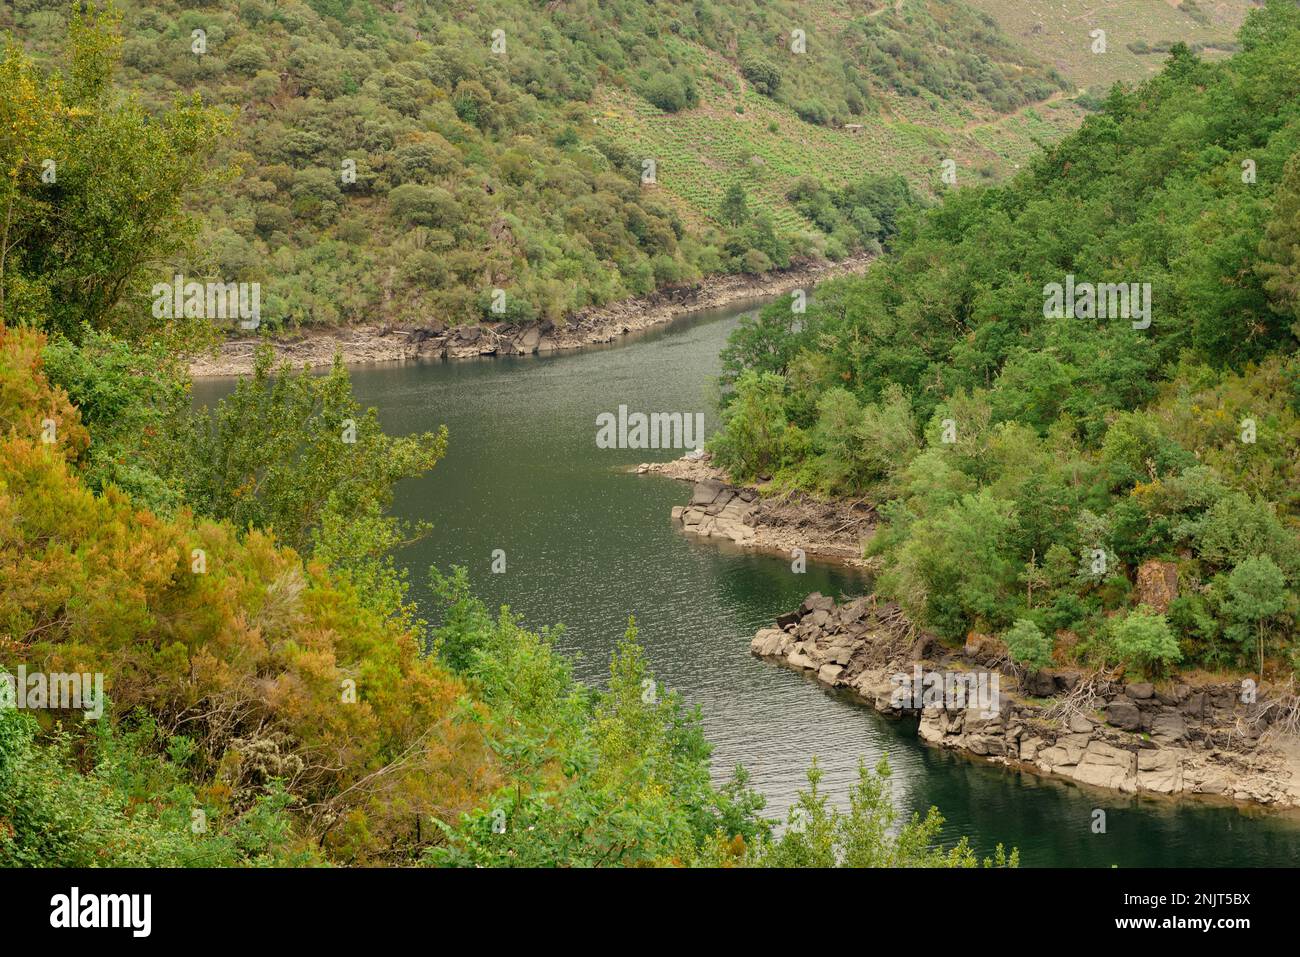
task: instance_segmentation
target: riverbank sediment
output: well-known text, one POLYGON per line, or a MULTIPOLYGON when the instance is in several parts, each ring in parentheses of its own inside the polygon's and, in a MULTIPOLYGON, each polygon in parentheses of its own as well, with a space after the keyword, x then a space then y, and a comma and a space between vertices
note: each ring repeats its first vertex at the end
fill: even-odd
POLYGON ((795 561, 801 551, 804 557, 868 568, 862 552, 877 522, 874 508, 862 502, 825 501, 798 492, 764 495, 761 486, 733 485, 706 455, 690 455, 668 462, 642 464, 635 469, 638 474, 656 474, 694 484, 689 504, 672 508, 671 519, 690 534, 729 541, 743 548, 780 554, 795 561))
POLYGON ((348 364, 389 362, 439 358, 452 359, 549 353, 609 342, 692 313, 722 307, 745 300, 772 297, 834 277, 864 272, 874 257, 864 254, 838 262, 807 263, 762 275, 726 275, 709 277, 694 286, 675 287, 577 313, 562 325, 547 320, 524 324, 500 322, 453 327, 436 319, 397 323, 373 323, 341 328, 305 329, 297 334, 274 338, 246 337, 224 341, 216 353, 192 356, 189 368, 192 377, 247 375, 252 372, 255 348, 264 341, 271 341, 278 361, 288 361, 299 368, 329 366, 338 352, 348 364))
POLYGON ((961 649, 951 649, 910 622, 898 606, 866 595, 843 604, 814 592, 794 611, 754 635, 751 652, 806 673, 828 688, 843 688, 883 715, 918 715, 921 740, 986 760, 1124 793, 1178 796, 1199 795, 1278 808, 1300 808, 1300 738, 1296 737, 1297 696, 1275 692, 1231 682, 1199 682, 1178 678, 1157 685, 1144 681, 1125 681, 1113 674, 1051 669, 1025 675, 1012 665, 1003 644, 991 638, 972 636, 961 649), (967 689, 996 675, 992 701, 937 693, 918 696, 912 691, 933 674, 935 686, 967 689))

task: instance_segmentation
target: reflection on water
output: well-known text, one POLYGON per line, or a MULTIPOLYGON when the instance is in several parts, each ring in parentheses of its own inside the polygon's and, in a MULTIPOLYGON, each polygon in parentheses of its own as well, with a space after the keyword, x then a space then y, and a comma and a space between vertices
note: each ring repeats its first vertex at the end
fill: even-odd
MULTIPOLYGON (((627 474, 627 466, 680 453, 598 449, 595 416, 626 404, 631 412, 704 412, 709 432, 718 425, 712 397, 720 350, 740 313, 732 311, 699 316, 645 333, 637 344, 551 356, 361 368, 352 374, 359 399, 377 406, 386 430, 401 433, 449 426, 449 453, 431 474, 400 487, 396 510, 406 517, 434 522, 434 533, 401 554, 431 620, 437 619, 423 582, 428 566, 467 565, 478 593, 493 606, 507 604, 533 628, 563 622, 560 648, 576 658, 576 676, 592 683, 606 680, 609 655, 632 614, 658 680, 701 708, 718 778, 742 762, 768 801, 768 813, 783 818, 815 754, 824 770, 823 788, 840 800, 856 776, 858 763, 890 754, 896 799, 908 812, 937 805, 946 817, 945 837, 967 834, 980 852, 1000 842, 1020 847, 1024 865, 1294 865, 1300 858, 1300 823, 1292 816, 1246 814, 1234 808, 1137 799, 1008 771, 920 745, 912 723, 887 720, 791 671, 756 659, 747 650, 752 634, 814 590, 836 595, 860 593, 867 585, 850 570, 810 563, 805 574, 793 574, 788 561, 690 539, 669 523, 670 508, 688 500, 688 486, 659 477, 627 474), (506 551, 506 574, 490 574, 493 549, 506 551), (1106 810, 1106 834, 1092 833, 1093 810, 1106 810)), ((196 384, 197 400, 208 403, 230 386, 213 380, 196 384)))

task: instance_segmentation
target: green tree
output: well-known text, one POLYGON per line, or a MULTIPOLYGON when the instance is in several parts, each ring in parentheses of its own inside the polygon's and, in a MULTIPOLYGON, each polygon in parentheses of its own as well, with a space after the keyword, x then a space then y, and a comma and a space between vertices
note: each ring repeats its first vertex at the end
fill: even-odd
POLYGON ((723 429, 710 440, 709 446, 718 458, 720 464, 738 480, 748 480, 769 473, 781 464, 784 455, 788 426, 783 406, 784 378, 773 373, 748 370, 741 374, 736 384, 734 397, 723 411, 723 429))
MULTIPOLYGON (((831 807, 827 795, 819 789, 823 774, 815 757, 807 773, 809 788, 799 792, 798 800, 789 812, 787 827, 779 838, 759 848, 753 861, 763 867, 874 868, 941 867, 978 867, 980 862, 965 838, 946 850, 938 843, 944 820, 935 807, 930 808, 923 819, 918 813, 901 822, 891 794, 888 758, 882 755, 873 772, 860 762, 857 782, 851 787, 847 812, 831 807)), ((983 860, 983 866, 1018 867, 1019 855, 1014 849, 1009 856, 999 844, 994 857, 983 860)))
POLYGON ((1291 332, 1295 338, 1300 339, 1300 154, 1294 154, 1287 160, 1281 181, 1273 194, 1273 214, 1259 243, 1259 259, 1254 268, 1264 280, 1264 287, 1268 293, 1275 311, 1293 321, 1291 332))
POLYGON ((1009 619, 1018 590, 1012 537, 1018 526, 1013 503, 997 498, 988 488, 961 497, 956 503, 910 524, 908 537, 898 549, 893 564, 880 576, 881 589, 898 598, 913 616, 931 623, 945 637, 960 638, 972 627, 996 627, 1009 619))
POLYGON ((1230 623, 1225 631, 1229 637, 1243 644, 1253 636, 1258 642, 1259 670, 1261 681, 1263 677, 1266 636, 1272 619, 1287 606, 1287 593, 1284 574, 1268 556, 1253 556, 1239 563, 1229 574, 1226 581, 1227 599, 1224 603, 1224 610, 1230 623))
POLYGON ((782 77, 780 72, 770 61, 758 56, 748 56, 741 59, 741 73, 752 85, 756 92, 769 97, 775 97, 780 87, 782 77))
POLYGON ((181 441, 190 402, 187 375, 173 350, 161 341, 135 346, 105 332, 89 329, 79 345, 61 337, 51 341, 44 351, 45 370, 51 382, 65 390, 95 439, 78 461, 88 487, 102 492, 111 485, 131 495, 137 503, 163 515, 171 515, 183 503, 185 478, 180 467, 184 452, 181 441))
POLYGON ((197 191, 215 181, 208 162, 213 147, 229 128, 229 120, 192 97, 155 116, 136 100, 121 98, 110 85, 120 48, 116 14, 91 5, 72 14, 65 72, 42 74, 18 44, 9 42, 0 64, 0 198, 0 318, 50 328, 75 341, 86 327, 109 328, 134 337, 184 324, 153 317, 148 292, 154 283, 172 279, 156 266, 184 250, 197 232, 197 221, 187 206, 197 191))
POLYGON ((326 376, 293 371, 286 363, 273 371, 273 350, 266 344, 258 349, 254 376, 240 381, 235 390, 212 410, 196 414, 187 431, 187 499, 199 513, 274 532, 279 540, 304 553, 321 540, 368 529, 375 533, 367 542, 355 542, 348 549, 332 544, 328 551, 336 558, 379 555, 398 542, 400 523, 380 514, 391 502, 395 482, 431 469, 446 451, 446 429, 393 439, 381 431, 375 409, 363 410, 354 399, 348 374, 339 357, 326 376))
POLYGON ((733 226, 739 226, 748 222, 750 217, 746 192, 742 184, 733 181, 725 190, 719 212, 719 218, 723 223, 733 226))

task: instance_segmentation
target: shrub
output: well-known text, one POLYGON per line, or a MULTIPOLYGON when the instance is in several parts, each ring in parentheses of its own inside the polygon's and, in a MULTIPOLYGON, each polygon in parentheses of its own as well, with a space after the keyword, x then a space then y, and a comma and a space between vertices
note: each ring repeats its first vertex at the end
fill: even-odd
POLYGON ((1182 660, 1182 654, 1165 616, 1143 606, 1125 615, 1112 618, 1107 625, 1107 634, 1112 649, 1121 662, 1135 666, 1145 674, 1162 673, 1168 665, 1182 660))
POLYGON ((1005 633, 1003 638, 1014 660, 1033 669, 1043 669, 1051 663, 1053 642, 1052 638, 1044 633, 1031 619, 1017 619, 1012 628, 1005 633))

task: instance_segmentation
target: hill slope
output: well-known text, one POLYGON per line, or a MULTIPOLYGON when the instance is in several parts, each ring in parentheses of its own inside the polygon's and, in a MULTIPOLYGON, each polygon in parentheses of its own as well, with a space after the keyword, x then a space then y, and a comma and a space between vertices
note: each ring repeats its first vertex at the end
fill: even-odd
MULTIPOLYGON (((330 324, 376 318, 560 318, 573 310, 719 271, 766 269, 798 256, 843 255, 882 238, 885 232, 849 204, 794 202, 787 195, 801 177, 839 188, 866 175, 903 176, 924 190, 936 185, 942 159, 955 156, 963 175, 994 176, 1076 123, 1080 112, 1059 99, 1069 83, 1001 32, 993 19, 952 0, 665 3, 614 2, 490 3, 246 0, 238 5, 122 0, 124 42, 119 85, 155 108, 191 91, 236 113, 234 133, 216 160, 237 166, 239 175, 204 199, 205 256, 179 266, 197 277, 262 282, 265 322, 330 324), (727 189, 747 193, 741 214, 721 209, 727 189), (655 183, 640 182, 647 160, 655 161, 655 183)), ((22 0, 0 12, 0 26, 43 54, 55 52, 64 34, 65 4, 22 0)))
POLYGON ((1294 672, 1300 599, 1300 501, 1295 494, 1300 444, 1300 307, 1297 254, 1300 225, 1300 7, 1278 0, 1243 25, 1240 54, 1210 63, 1179 47, 1159 75, 1135 90, 1114 89, 1102 110, 1005 186, 959 191, 908 227, 867 276, 825 287, 800 327, 790 329, 788 307, 773 306, 759 325, 742 328, 728 358, 736 388, 716 450, 738 477, 776 473, 778 482, 876 500, 888 518, 873 546, 886 567, 878 584, 921 622, 949 639, 1001 633, 1020 661, 1125 665, 1158 674, 1177 661, 1210 668, 1246 667, 1281 679, 1294 672))

